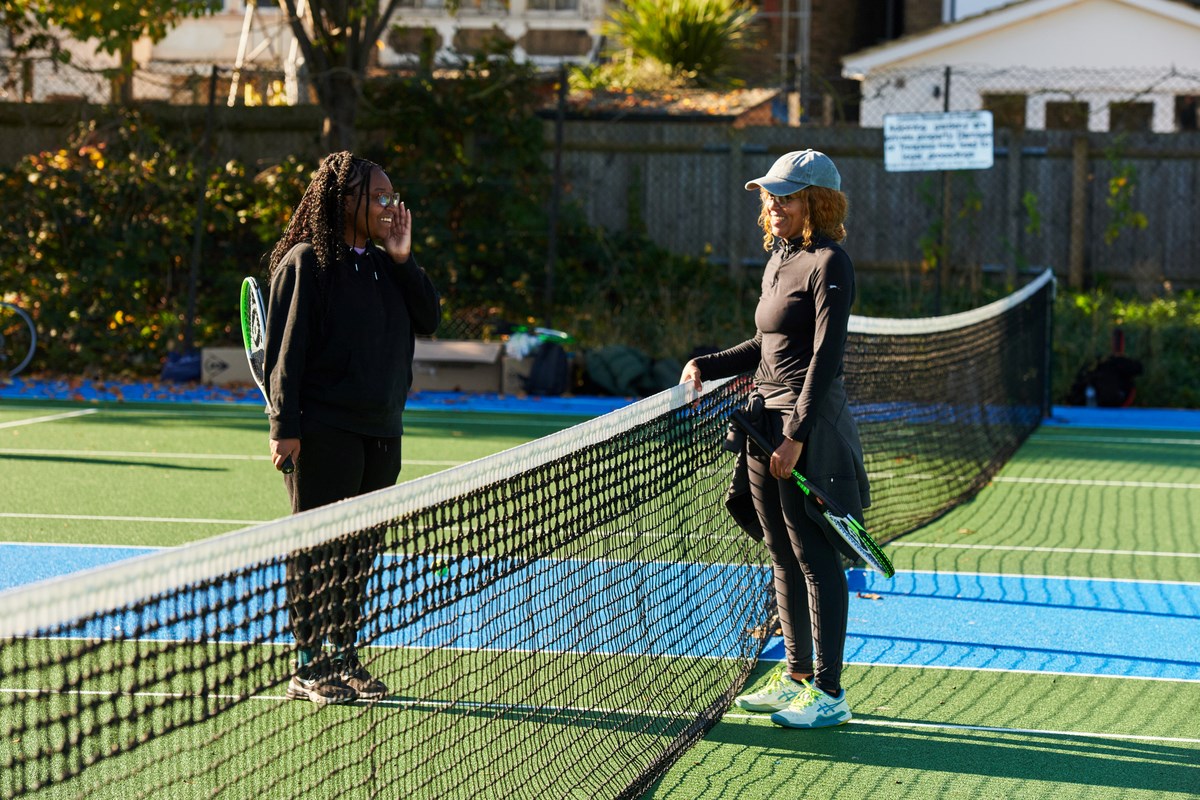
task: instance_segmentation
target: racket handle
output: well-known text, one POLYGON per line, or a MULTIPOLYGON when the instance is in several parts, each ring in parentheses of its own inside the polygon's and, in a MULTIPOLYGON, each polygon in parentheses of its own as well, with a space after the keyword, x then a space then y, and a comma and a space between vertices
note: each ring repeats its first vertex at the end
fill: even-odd
POLYGON ((281 466, 280 471, 285 474, 292 474, 295 470, 295 465, 291 456, 289 454, 281 466))
MULTIPOLYGON (((741 410, 735 409, 731 414, 732 421, 741 428, 766 456, 771 456, 774 450, 767 438, 750 420, 741 410)), ((791 475, 797 487, 820 507, 829 509, 838 516, 844 516, 840 509, 815 487, 799 472, 793 468, 791 475)))
POLYGON ((735 409, 731 414, 731 418, 736 425, 755 442, 764 455, 770 456, 773 452, 774 448, 772 448, 768 440, 754 425, 741 410, 735 409))

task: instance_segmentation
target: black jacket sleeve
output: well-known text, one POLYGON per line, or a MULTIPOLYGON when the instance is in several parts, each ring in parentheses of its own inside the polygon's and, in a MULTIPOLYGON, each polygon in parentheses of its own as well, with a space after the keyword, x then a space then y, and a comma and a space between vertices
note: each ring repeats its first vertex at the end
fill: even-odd
POLYGON ((299 245, 290 252, 271 280, 267 316, 265 373, 270 407, 270 437, 275 439, 300 438, 300 387, 303 383, 306 364, 306 355, 313 332, 315 302, 317 293, 315 255, 309 245, 299 245))
POLYGON ((707 380, 727 377, 754 370, 758 366, 761 356, 761 332, 756 332, 755 337, 720 352, 697 357, 693 360, 700 371, 701 378, 707 380))
POLYGON ((418 335, 431 335, 436 332, 440 320, 441 310, 439 294, 424 269, 418 265, 414 256, 410 254, 408 260, 402 264, 397 265, 397 277, 409 314, 413 332, 418 335))
POLYGON ((855 294, 853 265, 848 256, 838 247, 813 272, 810 285, 815 313, 812 356, 807 369, 802 389, 799 393, 793 411, 784 428, 784 433, 790 440, 805 441, 812 429, 816 413, 821 406, 835 381, 841 374, 851 308, 855 294))

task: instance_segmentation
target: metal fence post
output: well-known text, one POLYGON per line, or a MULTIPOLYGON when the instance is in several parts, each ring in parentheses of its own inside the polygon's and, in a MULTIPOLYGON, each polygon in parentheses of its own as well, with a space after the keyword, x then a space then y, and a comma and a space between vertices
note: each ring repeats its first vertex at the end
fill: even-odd
POLYGON ((745 220, 739 220, 744 192, 743 180, 744 170, 744 141, 741 135, 735 135, 729 149, 728 171, 730 184, 729 198, 726 225, 728 248, 728 267, 730 278, 740 281, 743 266, 743 237, 741 233, 741 226, 745 220))
POLYGON ((1078 136, 1072 140, 1072 186, 1070 224, 1070 238, 1068 282, 1071 289, 1078 290, 1084 288, 1088 192, 1088 137, 1078 136))
POLYGON ((1019 263, 1022 251, 1021 247, 1022 173, 1022 156, 1023 138, 1020 130, 1010 128, 1007 132, 1007 156, 1006 160, 1007 170, 1007 225, 1009 244, 1011 252, 1007 259, 1005 272, 1006 282, 1009 286, 1016 287, 1019 276, 1019 263))

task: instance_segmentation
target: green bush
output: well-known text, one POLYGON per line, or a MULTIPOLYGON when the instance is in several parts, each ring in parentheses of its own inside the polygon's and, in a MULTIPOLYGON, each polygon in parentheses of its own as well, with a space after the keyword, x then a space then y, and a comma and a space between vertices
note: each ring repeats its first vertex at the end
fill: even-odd
POLYGON ((537 104, 538 82, 532 67, 515 63, 503 53, 468 62, 455 80, 436 80, 427 76, 370 82, 364 89, 365 112, 360 121, 364 131, 387 131, 386 135, 367 133, 362 153, 384 166, 395 188, 405 197, 414 214, 415 250, 422 263, 435 270, 440 292, 449 306, 462 311, 484 309, 486 313, 527 314, 542 304, 547 248, 546 200, 550 197, 550 174, 543 160, 542 123, 531 111, 537 104))
MULTIPOLYGON (((118 118, 108 125, 90 124, 66 149, 27 157, 14 170, 0 175, 0 209, 9 223, 0 232, 0 284, 35 315, 40 332, 41 364, 56 370, 134 375, 158 368, 159 359, 181 334, 181 313, 186 307, 197 193, 194 165, 135 116, 118 118)), ((221 248, 237 246, 239 175, 210 175, 208 225, 222 234, 221 248)), ((214 295, 204 294, 198 316, 212 320, 214 295)), ((222 263, 206 252, 205 280, 220 280, 211 268, 222 263)), ((202 338, 212 338, 211 322, 195 333, 202 338)))
MULTIPOLYGON (((628 0, 611 12, 611 21, 604 26, 605 33, 627 52, 617 54, 613 63, 599 70, 609 78, 636 78, 640 70, 625 65, 626 53, 637 63, 651 62, 659 66, 661 75, 687 78, 688 82, 703 86, 720 85, 731 82, 729 75, 739 49, 747 45, 749 27, 757 10, 736 0, 628 0)), ((654 82, 653 72, 643 74, 654 82)))
POLYGON ((1145 372, 1135 380, 1135 406, 1188 408, 1200 408, 1200 293, 1190 291, 1151 299, 1123 298, 1101 290, 1084 293, 1063 291, 1061 287, 1056 300, 1054 324, 1054 365, 1052 389, 1055 402, 1063 402, 1079 371, 1090 367, 1112 352, 1113 333, 1118 327, 1124 333, 1125 355, 1140 362, 1145 372))
MULTIPOLYGON (((413 209, 417 234, 414 249, 442 292, 448 317, 445 336, 486 334, 498 321, 543 324, 569 331, 583 350, 612 345, 633 345, 655 358, 685 359, 698 347, 726 347, 751 335, 759 270, 734 279, 722 265, 665 251, 651 242, 635 209, 626 234, 587 226, 580 209, 565 202, 559 210, 553 275, 547 275, 551 178, 544 154, 540 121, 532 113, 539 84, 527 68, 502 60, 471 64, 456 82, 422 78, 369 84, 364 129, 369 132, 362 153, 382 163, 413 209), (463 320, 473 323, 466 332, 449 323, 463 320)), ((184 345, 197 198, 205 191, 193 337, 195 346, 232 345, 241 341, 236 312, 239 282, 247 273, 264 277, 264 261, 308 182, 316 163, 292 156, 253 174, 237 161, 204 167, 194 142, 175 140, 131 113, 88 124, 63 150, 30 156, 0 175, 0 293, 31 310, 41 335, 36 369, 58 374, 151 376, 158 374, 168 353, 184 345)), ((1059 290, 1055 311, 1053 400, 1063 403, 1077 372, 1109 353, 1113 327, 1125 332, 1127 354, 1145 365, 1137 383, 1137 405, 1200 408, 1200 294, 1185 292, 1147 301, 1127 299, 1102 291, 1079 294, 1059 290)), ((926 316, 934 313, 930 273, 904 280, 863 274, 855 313, 870 316, 926 316)), ((942 313, 965 310, 1009 293, 994 277, 975 286, 951 285, 942 299, 942 313)))

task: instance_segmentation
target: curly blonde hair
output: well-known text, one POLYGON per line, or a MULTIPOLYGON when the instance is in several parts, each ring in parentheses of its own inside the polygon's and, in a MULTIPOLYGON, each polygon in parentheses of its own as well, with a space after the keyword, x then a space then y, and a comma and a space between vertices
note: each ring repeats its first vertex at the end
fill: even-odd
MULTIPOLYGON (((802 245, 809 248, 817 238, 827 238, 837 242, 843 241, 848 235, 844 224, 848 213, 848 199, 843 192, 823 187, 809 186, 800 191, 780 198, 784 203, 796 199, 801 202, 801 211, 804 221, 800 236, 802 245)), ((758 223, 763 232, 763 246, 766 251, 772 250, 776 243, 776 238, 770 229, 768 193, 760 189, 761 204, 758 223)))

